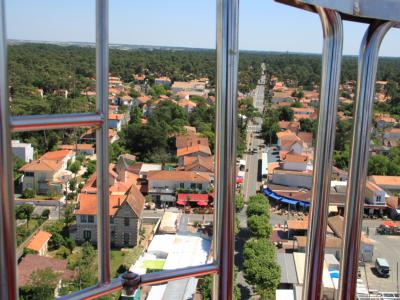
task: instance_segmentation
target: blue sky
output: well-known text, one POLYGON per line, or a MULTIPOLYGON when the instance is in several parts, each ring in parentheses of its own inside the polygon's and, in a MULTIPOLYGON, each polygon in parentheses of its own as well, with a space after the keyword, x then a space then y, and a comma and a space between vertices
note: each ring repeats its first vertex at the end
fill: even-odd
MULTIPOLYGON (((215 48, 215 0, 110 0, 110 43, 196 47, 215 48)), ((317 15, 273 2, 272 0, 241 0, 240 7, 240 31, 239 41, 240 49, 254 50, 303 52, 321 53, 322 44, 322 33, 319 19, 317 15)), ((6 0, 7 22, 8 37, 14 39, 26 39, 33 40, 93 42, 95 33, 95 0, 6 0)), ((345 22, 344 54, 357 54, 360 42, 366 26, 352 23, 345 22)), ((386 56, 400 56, 400 51, 398 46, 400 34, 397 30, 391 30, 383 42, 380 54, 386 56)))

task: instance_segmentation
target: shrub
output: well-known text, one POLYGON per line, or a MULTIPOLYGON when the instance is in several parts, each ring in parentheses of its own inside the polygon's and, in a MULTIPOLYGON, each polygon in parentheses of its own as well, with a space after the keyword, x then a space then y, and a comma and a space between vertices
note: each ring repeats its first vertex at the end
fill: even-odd
POLYGON ((26 199, 35 198, 36 196, 36 192, 32 189, 24 189, 22 194, 22 198, 26 199))
POLYGON ((50 210, 48 209, 46 209, 42 211, 41 216, 42 218, 47 219, 49 218, 50 210))
POLYGON ((56 257, 61 259, 65 259, 71 254, 71 250, 63 246, 62 246, 57 250, 56 255, 56 257))

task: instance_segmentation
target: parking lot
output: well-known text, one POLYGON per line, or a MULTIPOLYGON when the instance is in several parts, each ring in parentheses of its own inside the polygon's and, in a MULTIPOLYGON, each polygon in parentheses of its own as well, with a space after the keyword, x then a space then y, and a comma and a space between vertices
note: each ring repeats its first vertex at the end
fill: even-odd
POLYGON ((361 266, 361 277, 364 283, 368 288, 370 290, 377 290, 383 292, 395 292, 398 288, 397 263, 400 263, 400 235, 396 236, 390 235, 382 235, 376 234, 376 229, 382 222, 382 220, 363 220, 363 229, 369 228, 369 237, 374 243, 374 248, 373 263, 365 263, 365 268, 361 266), (374 266, 375 259, 378 258, 384 258, 388 261, 390 268, 390 278, 381 278, 377 276, 374 266))

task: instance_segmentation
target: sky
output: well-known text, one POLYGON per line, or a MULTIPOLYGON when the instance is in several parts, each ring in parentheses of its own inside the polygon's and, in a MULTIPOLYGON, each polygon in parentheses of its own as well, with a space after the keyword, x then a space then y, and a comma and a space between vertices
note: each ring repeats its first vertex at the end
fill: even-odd
MULTIPOLYGON (((207 48, 215 48, 215 23, 216 5, 214 0, 110 0, 110 43, 123 44, 173 46, 207 48)), ((300 10, 269 0, 241 0, 239 16, 239 48, 243 50, 278 51, 321 53, 322 49, 322 32, 319 18, 317 14, 300 10)), ((9 39, 16 39, 46 41, 54 41, 95 42, 95 0, 6 0, 7 24, 7 34, 9 39)), ((357 54, 366 25, 344 22, 344 54, 357 54)), ((400 40, 400 30, 392 29, 385 38, 382 44, 380 55, 385 56, 400 56, 398 44, 400 40)))

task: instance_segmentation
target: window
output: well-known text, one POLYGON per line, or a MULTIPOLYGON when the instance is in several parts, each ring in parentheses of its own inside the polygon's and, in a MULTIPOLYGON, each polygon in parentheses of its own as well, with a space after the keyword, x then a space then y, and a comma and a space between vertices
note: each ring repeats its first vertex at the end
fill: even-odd
POLYGON ((114 224, 114 218, 112 217, 110 217, 110 224, 114 224))
POLYGON ((180 188, 183 189, 184 189, 184 183, 182 181, 180 184, 180 188))
POLYGON ((129 226, 130 224, 130 218, 124 218, 124 224, 125 226, 129 226))
POLYGON ((200 183, 198 184, 197 185, 197 189, 202 190, 202 184, 200 183))
POLYGON ((88 215, 88 223, 94 223, 94 216, 92 215, 88 215))
POLYGON ((124 242, 123 240, 124 244, 125 245, 129 245, 129 237, 130 239, 129 235, 130 237, 129 233, 124 233, 124 242))
POLYGON ((111 231, 111 240, 115 240, 116 235, 115 231, 111 231))
POLYGON ((196 190, 196 183, 191 183, 190 188, 194 190, 195 188, 196 190))
POLYGON ((376 198, 376 202, 381 202, 382 201, 382 197, 379 195, 377 195, 376 198))
POLYGON ((34 177, 34 173, 32 172, 24 172, 24 175, 28 177, 34 177))
POLYGON ((84 230, 83 233, 83 237, 85 241, 90 241, 91 239, 91 231, 89 230, 84 230))
POLYGON ((88 221, 87 217, 89 216, 86 215, 81 215, 80 218, 80 222, 83 223, 87 223, 88 221))

